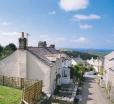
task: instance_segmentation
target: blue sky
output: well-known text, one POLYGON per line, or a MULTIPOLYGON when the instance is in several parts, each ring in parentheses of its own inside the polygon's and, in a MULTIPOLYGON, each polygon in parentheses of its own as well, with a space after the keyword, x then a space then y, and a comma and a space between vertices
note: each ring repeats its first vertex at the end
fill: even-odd
POLYGON ((18 37, 20 37, 20 32, 24 31, 25 32, 30 34, 29 37, 29 45, 36 46, 39 40, 45 40, 49 43, 53 43, 56 44, 56 47, 80 48, 99 48, 114 49, 114 24, 113 20, 114 16, 113 10, 114 12, 114 1, 112 0, 0 0, 0 44, 5 45, 12 42, 18 45, 18 37))

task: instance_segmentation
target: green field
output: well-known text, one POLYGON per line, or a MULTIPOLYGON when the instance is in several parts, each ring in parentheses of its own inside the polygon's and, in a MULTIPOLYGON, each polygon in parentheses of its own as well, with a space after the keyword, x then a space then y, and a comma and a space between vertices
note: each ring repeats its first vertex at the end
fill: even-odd
POLYGON ((21 99, 22 91, 17 89, 12 88, 3 86, 0 86, 0 104, 19 104, 21 99))

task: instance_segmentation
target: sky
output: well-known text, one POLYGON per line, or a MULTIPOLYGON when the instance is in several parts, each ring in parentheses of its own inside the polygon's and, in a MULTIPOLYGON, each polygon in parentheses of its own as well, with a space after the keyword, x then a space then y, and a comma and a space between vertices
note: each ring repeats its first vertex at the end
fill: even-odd
POLYGON ((21 31, 29 34, 28 41, 29 45, 32 46, 36 46, 38 45, 38 41, 47 41, 48 44, 55 44, 57 48, 58 47, 63 48, 78 48, 109 49, 114 49, 114 21, 113 23, 114 15, 114 0, 0 0, 0 44, 2 45, 6 45, 10 43, 15 43, 18 47, 18 39, 21 35, 21 31))

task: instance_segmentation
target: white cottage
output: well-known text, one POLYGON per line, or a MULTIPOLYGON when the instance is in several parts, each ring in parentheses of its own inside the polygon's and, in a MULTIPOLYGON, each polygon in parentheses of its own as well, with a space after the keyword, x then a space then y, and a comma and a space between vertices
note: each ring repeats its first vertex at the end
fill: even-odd
POLYGON ((84 66, 85 63, 83 59, 79 56, 77 57, 75 57, 71 59, 71 64, 74 66, 79 64, 83 64, 84 66))
POLYGON ((108 83, 109 85, 110 83, 112 87, 114 87, 114 51, 104 57, 104 69, 105 71, 104 76, 104 80, 107 88, 108 83))
POLYGON ((86 61, 88 65, 92 66, 95 70, 96 72, 100 72, 100 71, 103 66, 103 59, 101 58, 93 59, 92 57, 89 61, 89 59, 86 61))
POLYGON ((56 87, 56 85, 60 85, 65 83, 69 83, 70 81, 70 70, 68 67, 70 64, 66 67, 63 67, 63 63, 67 61, 70 62, 67 58, 68 57, 63 57, 63 53, 61 53, 57 50, 56 50, 54 45, 52 45, 49 47, 48 48, 46 42, 39 42, 38 47, 27 47, 27 40, 24 36, 24 32, 22 32, 22 36, 23 37, 19 38, 19 49, 18 49, 13 53, 7 57, 0 61, 0 75, 2 75, 14 77, 18 77, 30 79, 37 80, 42 80, 43 82, 43 92, 47 94, 47 95, 51 95, 54 91, 56 87), (63 75, 63 73, 64 71, 65 75, 63 75), (66 59, 65 61, 63 60, 66 59))

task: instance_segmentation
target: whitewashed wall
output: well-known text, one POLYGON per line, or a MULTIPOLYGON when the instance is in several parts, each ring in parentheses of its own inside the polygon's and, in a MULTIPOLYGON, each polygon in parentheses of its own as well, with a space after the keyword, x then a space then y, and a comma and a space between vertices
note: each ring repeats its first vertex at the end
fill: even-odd
POLYGON ((57 74, 60 74, 61 75, 59 83, 60 86, 62 83, 62 70, 63 72, 62 65, 62 58, 59 58, 56 63, 57 69, 57 74))
POLYGON ((41 61, 35 56, 33 55, 29 52, 25 50, 18 50, 16 51, 12 54, 6 58, 1 61, 0 62, 0 75, 2 75, 14 77, 18 77, 30 79, 37 80, 42 80, 43 82, 43 91, 48 94, 54 93, 53 92, 55 88, 55 76, 56 78, 55 71, 56 67, 55 66, 51 67, 50 67, 41 61))
POLYGON ((20 50, 15 51, 14 53, 0 61, 0 75, 10 76, 17 77, 25 78, 26 76, 26 51, 22 50, 24 51, 20 50))
POLYGON ((102 62, 103 64, 102 60, 96 59, 95 59, 91 58, 93 59, 87 60, 87 63, 92 66, 95 70, 97 72, 99 72, 102 66, 102 62))
POLYGON ((51 84, 50 77, 51 79, 50 74, 50 67, 49 66, 45 64, 35 56, 33 55, 29 52, 27 52, 27 78, 29 79, 42 80, 43 82, 43 91, 48 94, 52 93, 51 92, 50 90, 51 84))
POLYGON ((104 80, 107 87, 108 82, 110 81, 113 87, 114 87, 114 52, 111 52, 111 53, 105 56, 104 59, 104 66, 105 72, 106 72, 104 76, 104 80), (113 60, 111 60, 112 58, 113 60))
POLYGON ((56 81, 56 65, 53 65, 50 70, 50 80, 51 78, 50 83, 50 87, 51 95, 53 93, 55 89, 57 84, 56 81))
POLYGON ((71 62, 72 65, 74 66, 78 64, 75 60, 72 59, 71 62))

